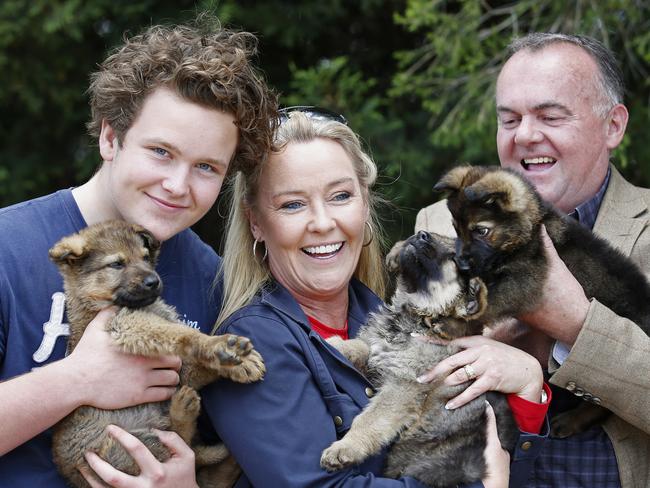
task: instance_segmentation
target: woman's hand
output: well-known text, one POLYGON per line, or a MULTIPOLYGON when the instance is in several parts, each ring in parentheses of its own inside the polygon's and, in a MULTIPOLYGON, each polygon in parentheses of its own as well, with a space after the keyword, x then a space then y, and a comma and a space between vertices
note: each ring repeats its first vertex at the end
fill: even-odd
POLYGON ((543 383, 543 374, 540 364, 534 357, 519 349, 483 336, 470 336, 457 339, 449 343, 464 349, 439 363, 432 369, 417 379, 423 383, 444 378, 443 384, 458 385, 473 379, 472 384, 459 395, 448 402, 446 408, 451 409, 459 407, 488 391, 497 391, 508 394, 513 393, 533 402, 539 402, 543 383))
POLYGON ((498 437, 496 419, 493 409, 490 404, 486 401, 487 429, 487 444, 484 452, 487 466, 486 473, 482 481, 485 488, 507 488, 509 483, 510 469, 510 456, 508 452, 502 448, 498 437))
POLYGON ((159 462, 141 441, 122 429, 114 425, 107 426, 107 432, 120 443, 136 462, 140 468, 141 473, 137 476, 128 475, 116 469, 93 452, 88 452, 85 456, 90 467, 94 470, 94 474, 87 470, 80 471, 92 488, 104 488, 98 477, 112 487, 141 488, 189 488, 198 487, 195 476, 195 459, 194 452, 175 432, 154 430, 163 444, 168 448, 171 454, 170 458, 163 463, 159 462))

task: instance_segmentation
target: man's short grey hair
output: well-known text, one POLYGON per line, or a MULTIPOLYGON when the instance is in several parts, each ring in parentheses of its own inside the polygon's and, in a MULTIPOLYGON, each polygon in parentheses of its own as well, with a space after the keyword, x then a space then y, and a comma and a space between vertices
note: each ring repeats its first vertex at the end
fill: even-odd
POLYGON ((623 103, 625 89, 622 72, 614 55, 609 49, 596 39, 587 36, 558 33, 533 33, 513 40, 508 47, 508 59, 518 51, 527 50, 534 52, 556 43, 567 43, 575 45, 586 51, 596 63, 599 69, 599 82, 601 90, 602 100, 599 106, 594 107, 594 112, 604 117, 615 104, 623 103))

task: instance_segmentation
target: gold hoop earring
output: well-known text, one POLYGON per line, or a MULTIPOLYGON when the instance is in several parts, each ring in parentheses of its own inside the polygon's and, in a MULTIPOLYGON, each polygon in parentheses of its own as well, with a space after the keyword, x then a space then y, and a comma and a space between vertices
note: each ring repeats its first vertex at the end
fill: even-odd
MULTIPOLYGON (((258 241, 257 238, 254 239, 252 250, 253 256, 255 259, 257 258, 256 253, 256 247, 258 243, 258 242, 262 242, 264 241, 258 241)), ((264 254, 261 261, 263 262, 266 260, 268 253, 266 246, 265 245, 264 254)))
MULTIPOLYGON (((373 229, 371 225, 367 220, 364 224, 368 227, 370 235, 370 238, 368 242, 362 244, 363 247, 367 247, 368 246, 373 242, 374 238, 374 233, 373 229)), ((365 231, 364 234, 365 236, 365 231)))

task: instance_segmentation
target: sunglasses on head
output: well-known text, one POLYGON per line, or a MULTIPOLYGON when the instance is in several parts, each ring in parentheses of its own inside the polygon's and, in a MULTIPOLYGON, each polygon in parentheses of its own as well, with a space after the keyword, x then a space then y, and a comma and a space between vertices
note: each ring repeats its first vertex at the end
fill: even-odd
POLYGON ((282 108, 279 111, 281 124, 288 120, 290 113, 295 112, 299 112, 311 119, 321 121, 335 121, 347 125, 348 123, 347 119, 342 115, 327 109, 315 106, 303 105, 298 106, 293 106, 282 108))

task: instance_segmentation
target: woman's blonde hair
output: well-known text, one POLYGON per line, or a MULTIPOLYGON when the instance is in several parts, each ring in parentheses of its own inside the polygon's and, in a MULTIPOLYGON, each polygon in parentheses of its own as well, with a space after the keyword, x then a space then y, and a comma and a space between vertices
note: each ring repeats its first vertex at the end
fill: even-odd
MULTIPOLYGON (((347 125, 337 121, 311 118, 301 112, 290 112, 288 119, 281 123, 275 134, 275 151, 280 153, 289 143, 305 143, 321 137, 339 143, 352 160, 369 212, 362 250, 354 276, 383 298, 386 285, 382 254, 382 249, 385 239, 376 214, 378 199, 371 190, 377 176, 377 167, 369 155, 364 152, 358 137, 347 125)), ((224 282, 223 304, 215 328, 238 309, 248 304, 263 285, 272 278, 266 261, 252 252, 254 240, 246 213, 255 206, 263 166, 268 163, 268 159, 247 172, 240 171, 234 176, 229 189, 231 203, 220 275, 224 282)))

